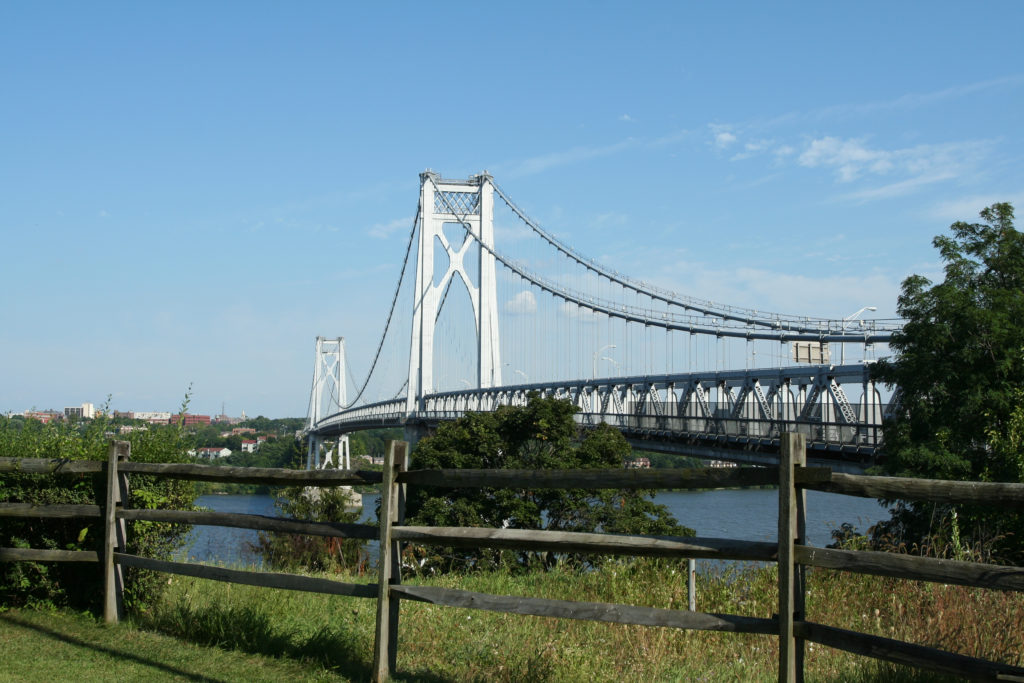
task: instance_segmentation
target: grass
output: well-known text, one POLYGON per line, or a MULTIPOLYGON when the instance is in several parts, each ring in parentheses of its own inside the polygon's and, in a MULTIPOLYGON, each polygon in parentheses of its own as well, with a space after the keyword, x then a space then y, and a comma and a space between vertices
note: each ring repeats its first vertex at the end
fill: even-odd
POLYGON ((11 610, 0 614, 0 680, 7 682, 72 681, 83 683, 118 681, 193 681, 216 682, 242 681, 275 683, 284 680, 309 681, 344 681, 349 679, 329 673, 318 663, 257 655, 223 648, 204 646, 157 632, 143 630, 130 623, 109 627, 103 625, 92 615, 65 611, 11 610))
MULTIPOLYGON (((60 680, 73 660, 79 680, 108 680, 114 671, 118 680, 369 680, 376 604, 371 600, 291 592, 173 577, 162 602, 127 625, 104 629, 89 616, 18 611, 0 614, 0 680, 60 680)), ((684 631, 499 614, 402 601, 397 681, 767 681, 776 679, 777 638, 766 636, 684 631)), ((1024 665, 1024 595, 818 571, 809 577, 808 617, 821 623, 915 642, 1017 665, 1024 665)), ((685 564, 644 563, 609 565, 605 570, 579 574, 567 570, 519 575, 503 573, 435 577, 411 582, 493 593, 686 609, 685 564)), ((719 576, 698 576, 698 610, 769 617, 776 611, 775 568, 731 569, 719 576)), ((807 681, 935 681, 936 675, 888 665, 812 644, 806 654, 807 681)))

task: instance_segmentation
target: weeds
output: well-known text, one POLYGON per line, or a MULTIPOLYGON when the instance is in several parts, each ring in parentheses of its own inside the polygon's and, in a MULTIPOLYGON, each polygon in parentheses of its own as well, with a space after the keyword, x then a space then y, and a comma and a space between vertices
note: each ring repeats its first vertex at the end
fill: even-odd
MULTIPOLYGON (((402 601, 397 680, 558 681, 775 680, 779 644, 774 636, 687 631, 491 613, 402 601)), ((145 625, 194 642, 309 661, 357 680, 367 679, 371 659, 375 610, 372 601, 255 588, 191 579, 174 579, 164 602, 144 619, 145 625)), ((1019 666, 1023 665, 1024 595, 817 570, 808 575, 808 619, 829 625, 889 637, 1019 666)), ((615 562, 598 571, 580 572, 565 567, 526 574, 499 572, 417 578, 412 583, 499 594, 628 604, 677 609, 686 609, 686 564, 661 561, 615 562)), ((715 574, 698 574, 697 610, 768 617, 777 611, 777 568, 730 566, 715 574)), ((811 644, 806 657, 808 681, 909 681, 941 680, 931 675, 811 644)))

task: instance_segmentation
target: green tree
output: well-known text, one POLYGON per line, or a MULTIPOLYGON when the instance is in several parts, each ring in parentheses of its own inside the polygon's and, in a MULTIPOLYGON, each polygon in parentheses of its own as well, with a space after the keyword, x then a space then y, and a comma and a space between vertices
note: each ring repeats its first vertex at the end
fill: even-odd
MULTIPOLYGON (((270 532, 259 532, 255 549, 272 569, 293 571, 298 570, 335 573, 344 572, 363 572, 367 565, 366 539, 326 537, 270 532)), ((282 490, 275 501, 275 506, 283 517, 312 521, 356 523, 361 515, 360 508, 353 508, 349 490, 340 487, 326 488, 291 487, 282 490)))
MULTIPOLYGON (((76 563, 0 562, 0 605, 62 605, 98 609, 101 592, 100 571, 86 571, 76 563)), ((100 417, 78 423, 26 421, 0 417, 0 454, 13 457, 106 460, 111 436, 106 410, 100 417)), ((33 475, 14 472, 0 475, 0 501, 38 504, 102 504, 105 488, 105 475, 33 475)), ((6 519, 0 526, 0 546, 80 550, 102 550, 102 523, 96 519, 6 519)), ((187 433, 177 426, 163 425, 119 437, 129 441, 134 462, 185 462, 192 443, 187 433)), ((157 509, 192 509, 195 491, 190 481, 131 474, 129 507, 157 509)), ((133 521, 128 523, 128 552, 168 560, 183 543, 190 527, 176 524, 133 521)), ((126 569, 126 599, 130 607, 140 608, 153 601, 167 582, 151 571, 126 569)))
MULTIPOLYGON (((1024 383, 1024 236, 1013 228, 1013 206, 1003 202, 982 210, 980 223, 954 222, 951 236, 937 236, 933 242, 945 263, 943 282, 936 284, 917 274, 904 280, 897 307, 906 324, 889 344, 896 354, 893 359, 880 361, 874 368, 876 378, 900 389, 901 408, 897 417, 885 426, 886 471, 891 474, 946 479, 992 481, 1022 481, 1020 455, 1008 447, 993 447, 1006 442, 1024 383)), ((1024 516, 979 508, 954 510, 947 506, 896 503, 892 520, 876 528, 875 536, 922 547, 937 554, 957 535, 978 551, 1007 560, 1024 558, 1024 516)))
MULTIPOLYGON (((569 402, 533 397, 526 407, 502 407, 492 413, 470 413, 456 421, 442 424, 435 435, 421 440, 412 456, 412 469, 467 468, 526 469, 622 468, 631 448, 619 431, 603 424, 580 437, 573 416, 578 409, 569 402)), ((654 504, 649 498, 651 491, 623 490, 538 489, 524 490, 482 488, 450 489, 418 487, 410 490, 406 513, 410 524, 530 529, 685 536, 694 536, 694 531, 681 526, 663 505, 654 504)), ((557 560, 554 555, 492 550, 445 548, 440 554, 419 558, 430 566, 445 570, 488 569, 503 565, 516 567, 549 566, 557 560)), ((596 563, 597 557, 562 558, 581 565, 596 563)))

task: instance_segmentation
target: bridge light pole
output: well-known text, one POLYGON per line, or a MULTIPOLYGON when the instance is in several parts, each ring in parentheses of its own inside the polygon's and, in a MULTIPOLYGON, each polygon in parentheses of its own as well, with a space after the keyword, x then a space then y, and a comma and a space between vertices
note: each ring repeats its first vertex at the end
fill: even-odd
MULTIPOLYGON (((593 353, 592 360, 592 379, 596 379, 597 365, 598 358, 603 351, 617 348, 616 344, 607 344, 593 353)), ((601 357, 601 360, 608 360, 614 362, 615 361, 607 357, 601 357)))
MULTIPOLYGON (((859 310, 843 319, 842 331, 845 332, 851 322, 857 318, 861 314, 866 311, 874 312, 877 311, 877 307, 873 306, 866 306, 859 309, 859 310)), ((841 365, 845 364, 845 341, 841 343, 841 365)), ((864 321, 860 321, 862 326, 864 321)))

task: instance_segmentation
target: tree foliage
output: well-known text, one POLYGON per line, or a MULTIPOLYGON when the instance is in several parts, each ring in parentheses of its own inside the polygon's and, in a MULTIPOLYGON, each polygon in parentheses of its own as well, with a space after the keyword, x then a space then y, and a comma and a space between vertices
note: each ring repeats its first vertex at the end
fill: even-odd
MULTIPOLYGON (((491 469, 540 469, 621 468, 631 449, 619 431, 604 424, 586 432, 580 440, 573 416, 577 409, 570 402, 533 397, 526 407, 502 407, 492 413, 470 413, 456 421, 442 424, 435 435, 421 440, 412 456, 412 469, 484 468, 491 469)), ((524 490, 480 488, 452 489, 417 487, 410 490, 407 511, 408 523, 438 526, 461 526, 663 535, 692 536, 695 532, 679 525, 666 508, 649 500, 650 491, 557 489, 524 490)), ((429 566, 446 570, 549 565, 557 560, 554 555, 480 549, 445 549, 439 554, 419 558, 429 566)), ((569 557, 561 559, 580 564, 593 564, 598 558, 569 557)))
MULTIPOLYGON (((65 605, 98 610, 102 591, 100 570, 76 563, 0 563, 0 605, 65 605)), ((106 460, 112 435, 108 418, 101 416, 91 421, 42 423, 38 421, 0 417, 0 455, 10 457, 106 460)), ((0 475, 0 501, 38 504, 103 504, 106 475, 37 475, 9 473, 0 475)), ((102 551, 103 526, 101 520, 73 519, 7 519, 0 526, 0 546, 102 551)), ((176 426, 159 426, 122 437, 131 443, 132 460, 146 462, 187 462, 187 450, 192 446, 189 435, 176 426)), ((194 490, 192 482, 132 474, 129 507, 157 509, 192 509, 194 490)), ((131 520, 128 524, 128 552, 168 560, 190 531, 188 526, 131 520)), ((151 572, 127 568, 126 573, 126 602, 134 608, 152 602, 165 582, 151 572)))
MULTIPOLYGON (((980 223, 954 222, 950 235, 937 236, 933 242, 945 263, 943 282, 935 284, 918 274, 904 280, 897 310, 906 322, 901 332, 895 334, 890 344, 896 358, 875 364, 875 378, 900 388, 902 410, 885 428, 886 471, 895 475, 979 481, 1024 481, 1019 438, 1014 445, 1013 426, 1024 386, 1024 236, 1013 228, 1013 206, 1002 202, 982 210, 980 223)), ((954 511, 947 507, 928 505, 912 506, 900 503, 895 507, 893 520, 877 528, 875 536, 888 535, 899 541, 933 548, 956 535, 1007 559, 1024 555, 1023 516, 988 512, 982 509, 954 511)))
MULTIPOLYGON (((362 573, 366 568, 367 562, 366 541, 362 539, 326 537, 260 531, 255 549, 271 569, 291 571, 298 570, 336 573, 344 571, 362 573)), ((316 488, 290 487, 281 491, 275 501, 275 506, 282 517, 302 520, 349 523, 357 522, 360 516, 360 508, 352 508, 348 490, 341 488, 316 488)))

